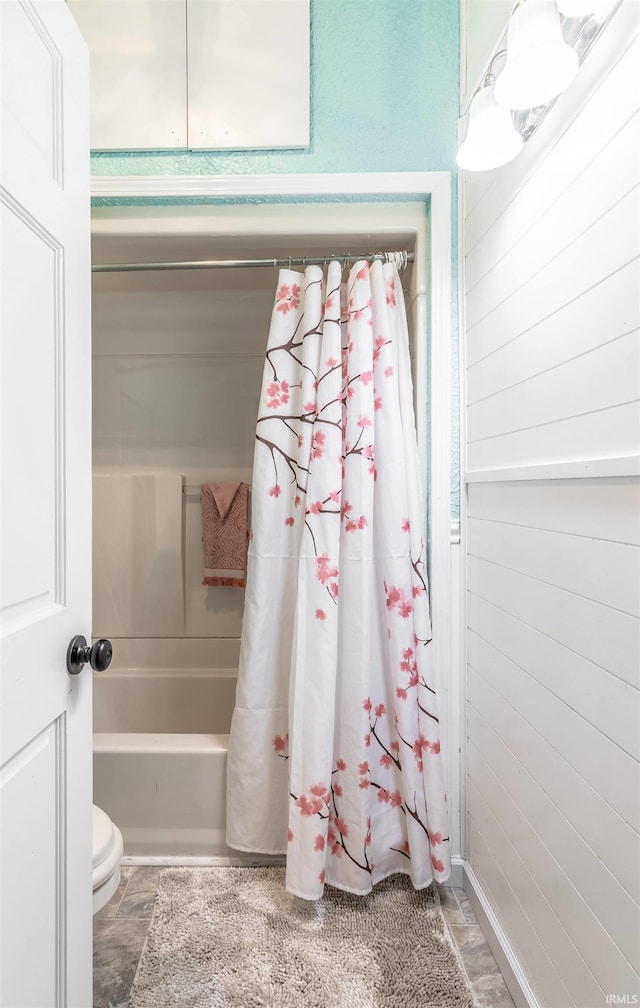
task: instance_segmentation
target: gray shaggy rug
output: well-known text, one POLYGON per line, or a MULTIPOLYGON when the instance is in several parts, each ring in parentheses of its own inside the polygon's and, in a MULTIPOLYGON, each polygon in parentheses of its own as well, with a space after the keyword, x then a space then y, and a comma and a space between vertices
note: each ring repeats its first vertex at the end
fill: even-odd
POLYGON ((130 997, 130 1008, 473 1008, 472 994, 448 934, 434 886, 416 893, 405 876, 395 875, 378 884, 369 896, 354 896, 327 886, 322 900, 310 903, 285 892, 283 868, 169 868, 161 874, 153 917, 130 997))

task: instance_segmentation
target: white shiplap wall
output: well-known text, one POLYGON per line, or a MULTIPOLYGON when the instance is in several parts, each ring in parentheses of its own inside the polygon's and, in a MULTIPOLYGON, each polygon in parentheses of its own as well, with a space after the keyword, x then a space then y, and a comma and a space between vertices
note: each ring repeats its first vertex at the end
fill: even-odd
POLYGON ((640 138, 638 2, 624 0, 569 91, 560 99, 518 159, 499 171, 464 180, 464 305, 466 336, 467 760, 467 859, 484 901, 490 907, 534 997, 545 1008, 604 1008, 613 995, 640 995, 640 772, 640 506, 639 165, 640 138))

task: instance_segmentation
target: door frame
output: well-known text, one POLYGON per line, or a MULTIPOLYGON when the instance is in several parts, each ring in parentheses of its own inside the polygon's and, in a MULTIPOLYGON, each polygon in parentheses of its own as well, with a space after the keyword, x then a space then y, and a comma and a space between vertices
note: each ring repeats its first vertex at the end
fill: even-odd
POLYGON ((306 200, 313 201, 404 200, 424 203, 428 210, 427 245, 424 254, 424 284, 418 284, 423 315, 418 315, 418 326, 425 339, 417 341, 416 401, 427 403, 427 330, 431 331, 429 408, 416 415, 422 472, 430 475, 429 510, 432 614, 435 661, 439 677, 440 707, 444 720, 443 745, 451 821, 451 847, 456 878, 461 869, 460 854, 462 782, 461 778, 460 669, 453 666, 453 637, 458 638, 458 614, 457 577, 452 578, 452 557, 458 558, 458 550, 450 548, 459 541, 458 524, 451 521, 451 428, 452 270, 452 198, 451 173, 443 171, 423 172, 291 174, 132 176, 92 176, 91 197, 100 207, 112 200, 131 206, 132 217, 140 200, 166 207, 177 202, 209 203, 221 200, 243 203, 249 200, 306 200), (428 459, 427 414, 430 420, 432 436, 428 459))

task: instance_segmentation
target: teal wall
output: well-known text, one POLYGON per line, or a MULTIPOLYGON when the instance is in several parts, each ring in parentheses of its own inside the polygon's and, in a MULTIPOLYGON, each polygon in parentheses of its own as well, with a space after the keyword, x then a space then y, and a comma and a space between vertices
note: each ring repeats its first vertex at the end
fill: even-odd
MULTIPOLYGON (((237 152, 127 152, 91 155, 93 175, 151 175, 415 171, 444 170, 455 172, 456 126, 459 110, 459 0, 311 0, 311 145, 305 150, 237 152)), ((452 352, 454 403, 452 413, 453 470, 452 509, 457 514, 458 496, 457 349, 457 331, 454 325, 452 352)), ((456 194, 454 184, 453 237, 453 272, 457 258, 456 194)), ((452 290, 456 290, 454 274, 452 290)))
POLYGON ((126 153, 92 155, 93 173, 103 175, 168 174, 236 174, 278 172, 390 171, 455 169, 456 120, 458 116, 459 18, 458 0, 311 0, 311 141, 309 149, 291 151, 126 153))

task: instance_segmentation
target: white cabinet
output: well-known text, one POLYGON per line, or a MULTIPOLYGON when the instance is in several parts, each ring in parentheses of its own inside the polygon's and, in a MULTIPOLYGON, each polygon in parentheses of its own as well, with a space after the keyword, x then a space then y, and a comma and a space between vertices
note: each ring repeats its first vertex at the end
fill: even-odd
POLYGON ((188 146, 192 149, 293 148, 308 146, 309 140, 309 0, 187 0, 188 78, 188 146))
POLYGON ((91 145, 93 150, 252 149, 306 147, 309 141, 309 0, 67 0, 89 46, 91 70, 91 145))
POLYGON ((187 105, 186 0, 69 0, 69 6, 90 49, 90 82, 91 148, 97 150, 131 150, 187 148, 187 105))

